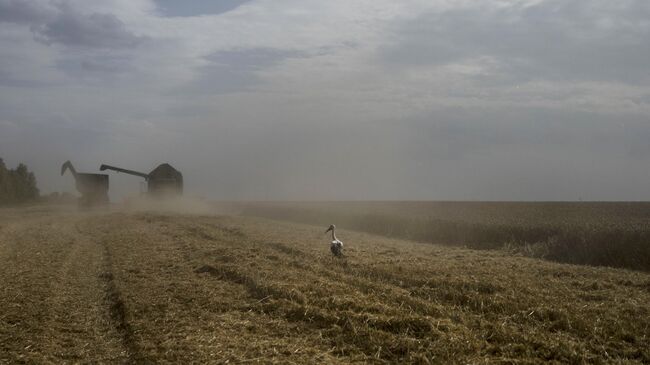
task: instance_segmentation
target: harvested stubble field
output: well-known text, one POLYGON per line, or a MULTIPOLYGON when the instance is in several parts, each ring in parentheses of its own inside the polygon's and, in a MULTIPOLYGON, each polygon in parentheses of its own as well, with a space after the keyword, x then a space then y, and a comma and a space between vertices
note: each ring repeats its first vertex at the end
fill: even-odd
POLYGON ((88 214, 44 207, 0 210, 0 363, 452 363, 535 363, 547 361, 566 363, 649 363, 650 355, 650 274, 628 270, 563 264, 524 257, 502 250, 475 250, 399 240, 341 229, 338 233, 346 245, 345 259, 331 258, 323 227, 235 216, 112 212, 88 214))

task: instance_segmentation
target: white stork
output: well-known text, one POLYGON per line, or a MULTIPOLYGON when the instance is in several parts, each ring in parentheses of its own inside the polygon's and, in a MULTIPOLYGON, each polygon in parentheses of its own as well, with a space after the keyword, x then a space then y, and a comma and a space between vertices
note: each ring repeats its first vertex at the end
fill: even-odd
POLYGON ((337 257, 342 257, 343 242, 338 239, 337 238, 335 234, 335 225, 331 224, 329 227, 325 232, 326 233, 331 231, 332 235, 332 240, 330 248, 333 255, 337 257))

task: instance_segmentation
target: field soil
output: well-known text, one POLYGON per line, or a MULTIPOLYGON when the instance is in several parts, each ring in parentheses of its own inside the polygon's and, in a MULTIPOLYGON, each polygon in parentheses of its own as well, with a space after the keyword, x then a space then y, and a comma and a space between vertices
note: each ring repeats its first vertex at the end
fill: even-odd
POLYGON ((336 233, 345 244, 344 259, 333 258, 329 251, 329 237, 323 234, 325 227, 238 216, 116 211, 83 213, 67 208, 36 207, 0 210, 0 364, 39 363, 298 363, 543 363, 650 363, 650 275, 640 271, 562 264, 521 256, 501 250, 476 250, 406 241, 340 229, 336 233))

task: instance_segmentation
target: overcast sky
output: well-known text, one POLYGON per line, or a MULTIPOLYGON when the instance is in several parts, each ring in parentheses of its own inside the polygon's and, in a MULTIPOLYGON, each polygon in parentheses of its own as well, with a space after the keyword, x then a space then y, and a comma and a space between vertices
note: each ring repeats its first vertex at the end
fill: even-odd
MULTIPOLYGON (((646 0, 320 0, 195 0, 0 0, 0 155, 11 167, 23 161, 36 173, 42 192, 75 190, 70 176, 59 176, 60 164, 69 159, 82 171, 96 172, 102 162, 146 172, 166 161, 184 173, 187 194, 219 199, 310 199, 583 200, 650 200, 650 1, 646 0)), ((112 200, 140 191, 139 177, 111 173, 112 200)))

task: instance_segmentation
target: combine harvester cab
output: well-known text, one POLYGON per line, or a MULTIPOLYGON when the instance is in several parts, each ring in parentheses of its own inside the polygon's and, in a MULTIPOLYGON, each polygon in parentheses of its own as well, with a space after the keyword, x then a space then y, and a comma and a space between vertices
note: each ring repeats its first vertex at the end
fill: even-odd
POLYGON ((62 176, 66 170, 70 170, 75 180, 77 190, 82 195, 79 199, 79 206, 82 208, 87 208, 99 206, 107 206, 109 202, 108 192, 109 186, 109 176, 105 174, 83 173, 78 173, 70 161, 66 161, 61 168, 61 174, 62 176))
POLYGON ((147 196, 157 199, 180 197, 183 192, 183 177, 181 173, 170 165, 164 162, 149 173, 144 173, 103 164, 100 167, 100 171, 111 170, 137 176, 144 178, 147 183, 147 196))

